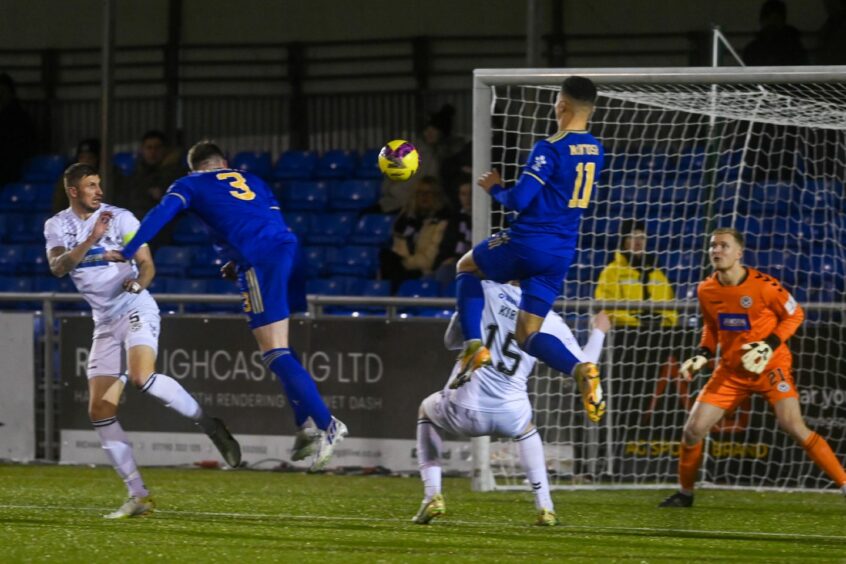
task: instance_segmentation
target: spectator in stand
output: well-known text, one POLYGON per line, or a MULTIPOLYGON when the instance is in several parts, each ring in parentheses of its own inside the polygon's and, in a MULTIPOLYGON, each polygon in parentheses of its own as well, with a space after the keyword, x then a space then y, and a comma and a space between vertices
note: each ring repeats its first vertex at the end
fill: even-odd
POLYGON ((31 118, 18 99, 14 80, 7 73, 0 73, 0 156, 0 186, 16 181, 20 178, 22 166, 26 160, 35 154, 36 140, 35 126, 31 118))
POLYGON ((472 248, 472 181, 469 174, 464 174, 458 189, 459 211, 452 214, 448 221, 439 256, 436 261, 437 267, 435 278, 442 286, 446 286, 456 278, 456 264, 459 258, 472 248))
POLYGON ((378 204, 379 209, 374 211, 384 213, 393 213, 402 209, 408 201, 417 178, 430 176, 440 180, 441 166, 442 161, 460 151, 462 141, 452 136, 453 121, 455 110, 453 106, 446 104, 437 112, 432 114, 422 133, 422 140, 412 141, 418 150, 420 163, 416 175, 407 181, 399 182, 385 180, 382 185, 382 194, 378 204))
MULTIPOLYGON (((76 152, 75 163, 80 163, 89 165, 99 170, 100 152, 100 144, 99 139, 93 138, 81 140, 77 147, 76 152)), ((53 212, 57 213, 69 207, 69 200, 65 188, 63 178, 59 178, 56 183, 53 196, 53 212)))
POLYGON ((463 184, 466 176, 472 175, 472 142, 467 142, 460 147, 456 153, 444 159, 441 165, 440 176, 444 191, 451 206, 455 209, 461 209, 460 194, 459 195, 460 188, 463 184))
POLYGON ((801 41, 800 32, 794 27, 787 24, 787 11, 786 6, 782 0, 768 0, 761 6, 760 17, 760 30, 752 41, 744 48, 742 57, 745 64, 753 66, 808 65, 808 54, 801 41))
MULTIPOLYGON (((605 267, 599 277, 595 295, 597 300, 653 301, 657 302, 674 300, 674 293, 665 274, 657 266, 656 256, 646 252, 647 236, 644 223, 636 221, 625 221, 621 233, 621 242, 612 262, 605 267)), ((675 310, 650 310, 632 309, 607 311, 616 326, 642 327, 676 327, 678 315, 675 310)))
MULTIPOLYGON (((187 174, 187 169, 179 162, 179 151, 170 147, 165 134, 157 130, 149 130, 142 138, 135 170, 131 176, 125 177, 116 176, 115 205, 129 209, 137 218, 141 219, 160 202, 166 191, 175 180, 187 174)), ((150 244, 154 248, 168 244, 171 238, 172 224, 168 224, 150 244)))
POLYGON ((419 278, 432 273, 446 229, 449 215, 445 198, 436 178, 424 175, 414 186, 412 195, 396 219, 393 229, 393 244, 391 249, 384 249, 380 255, 381 272, 382 278, 391 281, 392 292, 395 292, 404 280, 419 278))

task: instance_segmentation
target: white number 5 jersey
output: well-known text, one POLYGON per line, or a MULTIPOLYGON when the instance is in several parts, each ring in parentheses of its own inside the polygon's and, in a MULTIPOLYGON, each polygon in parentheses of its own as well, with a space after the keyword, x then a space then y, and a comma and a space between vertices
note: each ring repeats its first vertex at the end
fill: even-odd
MULTIPOLYGON (((490 351, 492 364, 478 369, 468 382, 456 390, 450 390, 448 384, 445 390, 450 396, 450 400, 466 408, 479 411, 496 412, 510 411, 514 408, 512 402, 527 402, 527 382, 537 360, 518 346, 515 336, 516 322, 522 292, 518 287, 489 281, 482 281, 485 301, 482 317, 482 339, 490 351)), ((570 329, 557 313, 549 311, 540 331, 556 336, 579 361, 597 362, 605 334, 595 329, 586 348, 590 353, 583 352, 570 329)), ((455 315, 445 336, 445 344, 448 349, 462 349, 462 338, 455 315)), ((448 381, 457 375, 458 367, 457 363, 448 381)))
POLYGON ((69 208, 58 213, 46 221, 44 228, 47 252, 56 247, 63 247, 70 251, 88 238, 101 212, 110 211, 113 217, 103 237, 91 247, 81 262, 69 274, 77 289, 92 308, 92 315, 95 322, 106 322, 119 316, 135 304, 155 302, 146 290, 137 295, 123 291, 123 281, 139 276, 134 262, 107 262, 103 256, 106 251, 123 249, 124 243, 138 230, 139 222, 132 213, 124 209, 104 204, 87 219, 83 220, 69 208))

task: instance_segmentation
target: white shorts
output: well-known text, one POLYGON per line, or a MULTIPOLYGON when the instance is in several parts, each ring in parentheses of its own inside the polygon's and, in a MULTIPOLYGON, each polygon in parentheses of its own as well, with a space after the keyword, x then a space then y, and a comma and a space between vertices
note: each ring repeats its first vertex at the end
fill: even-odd
POLYGON ((130 348, 141 345, 149 346, 157 353, 160 328, 160 319, 158 306, 151 298, 148 302, 139 303, 122 316, 107 323, 95 324, 92 344, 88 360, 87 377, 107 376, 120 377, 127 371, 127 352, 130 348))
POLYGON ((422 403, 423 409, 427 417, 436 425, 451 434, 464 437, 491 436, 505 438, 516 438, 523 434, 532 421, 532 410, 528 399, 524 402, 519 401, 513 402, 513 409, 507 411, 495 412, 478 411, 461 406, 451 401, 448 394, 443 391, 439 391, 428 396, 422 403))

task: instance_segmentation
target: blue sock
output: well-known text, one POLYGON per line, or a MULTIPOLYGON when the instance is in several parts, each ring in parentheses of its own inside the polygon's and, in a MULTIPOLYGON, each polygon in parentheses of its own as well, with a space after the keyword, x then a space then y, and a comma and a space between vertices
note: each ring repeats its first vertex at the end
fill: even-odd
POLYGON ((331 422, 331 414, 324 402, 313 380, 309 374, 296 358, 291 350, 287 348, 277 348, 266 352, 263 356, 264 362, 280 380, 294 412, 298 427, 310 416, 319 429, 326 430, 331 422))
POLYGON ((558 338, 550 334, 535 332, 528 337, 523 348, 524 351, 542 361, 551 367, 565 374, 571 374, 574 367, 579 361, 558 338))
POLYGON ((481 339, 481 321, 484 304, 484 297, 481 280, 471 273, 463 272, 458 274, 456 279, 457 309, 464 340, 481 339))

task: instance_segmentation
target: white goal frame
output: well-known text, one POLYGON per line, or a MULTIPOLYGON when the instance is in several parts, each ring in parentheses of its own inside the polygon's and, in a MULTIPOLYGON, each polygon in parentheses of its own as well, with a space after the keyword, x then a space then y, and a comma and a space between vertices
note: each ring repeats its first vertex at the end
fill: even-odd
MULTIPOLYGON (((492 107, 494 102, 493 86, 559 86, 566 77, 574 75, 587 77, 593 80, 601 91, 603 85, 638 84, 709 84, 715 89, 721 84, 739 84, 760 85, 765 88, 767 84, 832 83, 846 83, 846 66, 807 66, 803 67, 738 67, 640 68, 548 69, 544 68, 526 69, 478 69, 474 71, 473 86, 473 129, 472 168, 474 181, 473 200, 473 221, 472 232, 474 245, 491 235, 491 199, 483 190, 475 189, 475 179, 491 168, 492 137, 493 131, 492 107)), ((472 440, 472 456, 473 464, 472 485, 473 491, 489 491, 502 488, 496 485, 490 463, 490 438, 484 437, 472 440)), ((657 484, 571 485, 555 486, 559 489, 580 489, 669 488, 671 484, 657 484)), ((558 304, 583 310, 587 307, 595 307, 600 303, 593 300, 563 301, 558 304)), ((823 311, 842 308, 843 304, 821 303, 802 303, 807 311, 817 309, 823 311)), ((670 303, 679 311, 699 309, 693 298, 670 303)), ((730 489, 752 489, 765 490, 778 488, 760 487, 726 486, 730 489)))

